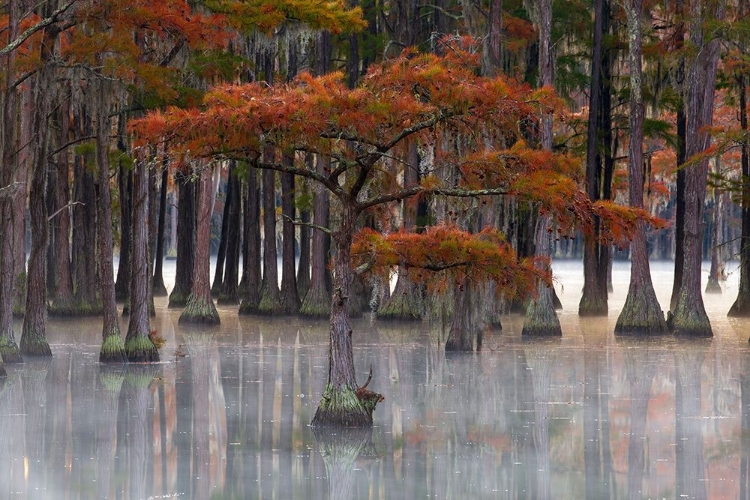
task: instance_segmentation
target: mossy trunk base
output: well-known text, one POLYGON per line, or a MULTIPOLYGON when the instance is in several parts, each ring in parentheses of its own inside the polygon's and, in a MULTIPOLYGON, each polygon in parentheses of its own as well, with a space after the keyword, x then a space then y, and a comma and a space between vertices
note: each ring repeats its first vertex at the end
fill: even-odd
POLYGON ((709 277, 705 291, 705 292, 709 294, 722 294, 722 289, 718 279, 709 277))
POLYGON ((668 326, 676 337, 701 338, 708 338, 713 336, 712 329, 707 316, 699 314, 693 311, 681 312, 678 309, 674 314, 668 313, 667 322, 668 326))
POLYGON ((159 357, 158 350, 151 340, 146 335, 134 335, 125 342, 125 351, 128 361, 133 362, 159 362, 159 357))
POLYGON ((327 318, 330 316, 331 306, 331 298, 329 294, 323 286, 318 286, 309 289, 304 299, 300 308, 299 315, 304 317, 319 318, 327 318))
POLYGON ((107 336, 103 341, 100 351, 99 360, 102 363, 124 363, 128 361, 124 343, 119 333, 114 333, 107 336))
POLYGON ((589 295, 588 297, 583 298, 579 304, 579 316, 588 317, 606 317, 608 314, 608 302, 598 295, 594 296, 589 295))
POLYGON ((419 304, 420 300, 411 294, 418 294, 420 290, 412 290, 411 293, 395 293, 385 300, 378 309, 376 315, 378 319, 387 320, 420 321, 423 317, 421 305, 419 304))
POLYGON ((175 288, 169 296, 168 308, 182 308, 186 306, 190 295, 190 291, 185 291, 175 288))
POLYGON ((315 427, 372 427, 372 414, 378 402, 382 401, 382 395, 363 389, 355 390, 349 387, 345 386, 338 390, 328 384, 311 423, 315 427))
POLYGON ((75 303, 72 299, 56 299, 48 306, 48 312, 49 316, 65 317, 69 317, 77 315, 77 311, 75 303))
POLYGON ((625 304, 617 320, 614 332, 616 336, 642 336, 661 335, 669 333, 666 321, 657 301, 653 288, 650 292, 646 291, 631 290, 628 294, 625 304))
POLYGON ((18 346, 13 338, 4 335, 0 337, 0 355, 4 363, 24 363, 18 346))
POLYGON ((542 293, 549 293, 548 297, 541 297, 537 300, 530 301, 528 306, 524 323, 522 330, 522 336, 533 337, 557 337, 562 336, 561 326, 553 305, 551 292, 547 291, 542 293))
POLYGON ((215 325, 220 324, 220 318, 218 312, 215 307, 212 300, 198 299, 191 296, 187 303, 183 312, 179 318, 178 324, 192 324, 215 325))
POLYGON ((42 357, 51 357, 52 353, 48 342, 45 338, 38 335, 23 335, 20 344, 20 351, 23 356, 42 357))

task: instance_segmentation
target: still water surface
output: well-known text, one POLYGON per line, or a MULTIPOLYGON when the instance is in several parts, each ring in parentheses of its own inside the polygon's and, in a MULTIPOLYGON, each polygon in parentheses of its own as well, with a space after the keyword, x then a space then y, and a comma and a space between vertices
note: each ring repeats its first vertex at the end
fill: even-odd
MULTIPOLYGON (((362 320, 355 323, 355 360, 361 382, 372 364, 372 388, 386 397, 376 410, 372 432, 313 432, 309 425, 327 376, 327 323, 237 316, 235 308, 220 308, 222 326, 211 330, 177 326, 178 313, 159 301, 153 325, 167 340, 161 363, 148 366, 103 367, 97 363, 101 320, 49 320, 48 334, 55 357, 8 366, 9 377, 0 390, 0 499, 185 498, 339 499, 652 498, 745 498, 749 494, 750 422, 750 321, 729 319, 725 315, 736 295, 737 273, 731 273, 723 294, 705 297, 716 336, 708 341, 621 341, 611 334, 627 288, 628 264, 616 264, 609 319, 579 319, 576 313, 582 280, 580 264, 557 262, 558 292, 565 308, 561 316, 565 337, 556 341, 522 341, 520 316, 503 317, 503 330, 492 332, 482 353, 445 356, 441 331, 426 324, 380 323, 362 320)), ((663 307, 671 290, 671 264, 655 263, 653 275, 663 307)))

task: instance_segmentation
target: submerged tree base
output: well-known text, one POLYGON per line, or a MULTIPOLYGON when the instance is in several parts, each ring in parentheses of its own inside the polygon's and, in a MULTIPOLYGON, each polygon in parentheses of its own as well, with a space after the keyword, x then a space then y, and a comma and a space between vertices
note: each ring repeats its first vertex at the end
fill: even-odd
POLYGON ((559 320, 552 305, 551 298, 551 297, 534 301, 530 301, 526 311, 526 315, 522 331, 522 336, 535 337, 557 337, 562 336, 562 331, 559 320))
POLYGON ((588 317, 606 317, 608 314, 608 305, 606 300, 598 295, 594 297, 589 296, 581 299, 578 312, 579 316, 588 317))
POLYGON ((330 316, 331 306, 331 298, 324 286, 318 286, 309 289, 301 305, 299 313, 300 316, 314 318, 327 318, 330 316))
POLYGON ((128 361, 124 343, 118 332, 107 335, 103 342, 100 350, 99 361, 102 363, 124 363, 128 361))
POLYGON ((659 306, 653 287, 630 287, 625 304, 617 320, 614 333, 620 336, 646 336, 668 334, 669 330, 662 311, 659 306))
POLYGON ((39 335, 33 335, 25 334, 27 335, 22 335, 20 343, 20 352, 22 356, 43 357, 51 357, 52 353, 48 341, 43 337, 39 335))
POLYGON ((728 317, 750 317, 750 298, 747 293, 743 293, 741 289, 737 298, 731 307, 727 314, 728 317))
POLYGON ((713 334, 709 319, 705 313, 701 314, 695 311, 681 311, 677 309, 674 314, 670 312, 667 318, 667 324, 675 336, 681 337, 700 338, 705 338, 712 337, 713 334))
POLYGON ((311 425, 315 427, 372 427, 372 414, 377 404, 384 399, 382 395, 363 388, 355 390, 347 386, 337 390, 330 383, 326 388, 312 421, 311 425))
POLYGON ((133 362, 158 362, 160 358, 159 357, 158 350, 148 336, 144 335, 134 335, 124 343, 125 351, 128 361, 133 362))
POLYGON ((190 295, 190 290, 185 291, 175 288, 169 296, 168 308, 182 308, 186 306, 190 295))
POLYGON ((75 303, 72 299, 56 299, 48 306, 48 314, 51 316, 68 317, 77 315, 77 311, 75 303))
POLYGON ((215 307, 212 300, 207 300, 199 298, 195 298, 191 295, 185 307, 185 309, 179 318, 178 323, 183 324, 188 323, 193 324, 216 325, 220 324, 220 318, 218 312, 215 307))
POLYGON ((0 338, 0 355, 4 363, 23 363, 23 359, 21 355, 20 350, 14 339, 8 336, 2 335, 0 338))
POLYGON ((409 293, 403 294, 392 294, 378 309, 376 315, 378 319, 387 320, 420 321, 423 316, 422 311, 417 299, 411 297, 409 293))

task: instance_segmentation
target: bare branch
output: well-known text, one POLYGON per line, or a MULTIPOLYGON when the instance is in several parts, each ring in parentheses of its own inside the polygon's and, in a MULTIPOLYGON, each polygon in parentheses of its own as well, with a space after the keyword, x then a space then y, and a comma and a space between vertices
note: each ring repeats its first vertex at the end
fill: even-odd
POLYGON ((37 32, 53 24, 59 20, 59 17, 75 4, 77 0, 70 0, 70 1, 55 11, 48 17, 40 21, 26 30, 17 38, 0 50, 0 56, 7 54, 18 48, 21 44, 37 32))
POLYGON ((84 203, 76 201, 77 202, 71 202, 65 205, 47 217, 48 221, 50 221, 59 214, 66 209, 76 205, 85 205, 84 203))
POLYGON ((304 222, 298 219, 294 219, 285 214, 282 213, 281 216, 289 221, 293 224, 297 226, 309 227, 323 232, 330 235, 333 232, 329 228, 312 223, 304 222))
POLYGON ((403 190, 396 193, 380 196, 358 204, 356 211, 361 212, 369 208, 389 202, 399 201, 410 198, 417 195, 440 195, 458 198, 471 198, 483 196, 498 196, 510 194, 507 188, 473 189, 447 188, 427 188, 423 186, 415 186, 412 188, 403 190))

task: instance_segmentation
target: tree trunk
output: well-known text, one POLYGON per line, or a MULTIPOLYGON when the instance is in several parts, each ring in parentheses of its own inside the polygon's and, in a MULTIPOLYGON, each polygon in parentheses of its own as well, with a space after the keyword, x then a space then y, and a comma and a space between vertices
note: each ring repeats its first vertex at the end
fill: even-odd
POLYGON ((248 175, 247 186, 247 207, 245 211, 245 217, 247 221, 245 225, 245 237, 248 249, 243 271, 246 275, 246 293, 242 299, 239 310, 240 314, 256 313, 260 298, 260 290, 262 285, 261 268, 261 244, 260 221, 260 187, 258 181, 258 172, 257 168, 251 168, 248 175))
POLYGON ((743 132, 741 146, 741 197, 742 212, 740 254, 740 278, 737 298, 728 312, 729 317, 750 317, 750 141, 747 137, 748 125, 747 102, 747 90, 744 74, 736 77, 739 96, 739 109, 740 125, 743 132))
MULTIPOLYGON (((14 295, 13 314, 21 316, 25 313, 27 273, 26 263, 27 249, 26 214, 29 180, 29 174, 31 170, 32 156, 28 148, 22 148, 18 153, 17 157, 18 161, 17 168, 14 174, 14 180, 20 187, 15 194, 12 202, 13 246, 13 263, 14 269, 13 273, 15 290, 14 295)), ((20 126, 20 139, 19 144, 31 144, 33 134, 33 116, 34 104, 33 85, 28 85, 22 92, 22 104, 20 126)))
MULTIPOLYGON (((3 119, 0 125, 0 186, 9 190, 4 196, 0 196, 0 376, 7 375, 2 362, 15 363, 23 361, 13 332, 13 306, 15 291, 14 246, 13 207, 12 203, 17 191, 26 192, 25 186, 10 188, 13 181, 13 172, 20 163, 16 161, 17 137, 16 128, 18 108, 17 92, 12 86, 15 75, 15 52, 10 52, 5 58, 3 66, 5 71, 5 87, 0 95, 0 101, 3 119)), ((8 6, 8 35, 11 40, 17 38, 20 13, 20 1, 12 0, 8 6)))
POLYGON ((226 188, 224 208, 222 215, 220 238, 219 247, 217 253, 213 283, 211 287, 212 296, 218 296, 222 287, 224 276, 224 270, 227 250, 229 222, 229 213, 232 205, 236 201, 231 197, 234 195, 230 184, 233 182, 229 174, 226 188))
MULTIPOLYGON (((609 19, 608 0, 595 0, 595 17, 589 107, 586 159, 586 193, 593 202, 602 199, 602 156, 610 146, 599 132, 611 126, 607 115, 607 123, 604 123, 602 95, 609 92, 609 83, 604 79, 603 70, 607 56, 602 47, 602 37, 608 33, 609 19)), ((600 256, 608 251, 608 245, 602 245, 599 239, 601 235, 601 221, 595 216, 594 234, 585 240, 583 261, 584 273, 584 285, 583 292, 579 305, 579 316, 606 316, 608 312, 606 282, 600 278, 607 272, 600 266, 608 261, 600 256)))
POLYGON ((193 275, 193 287, 184 310, 179 319, 179 323, 220 324, 220 319, 211 296, 210 279, 210 235, 212 180, 212 169, 204 166, 200 169, 198 195, 197 226, 193 275))
POLYGON ((352 240, 356 225, 356 213, 353 207, 345 205, 341 208, 339 228, 333 233, 334 250, 333 297, 331 306, 330 325, 328 383, 311 424, 316 426, 351 427, 368 427, 372 425, 372 414, 377 403, 382 400, 382 396, 366 389, 367 384, 361 388, 357 387, 353 358, 352 331, 348 317, 348 304, 353 274, 350 258, 352 240))
POLYGON ((133 178, 133 193, 132 257, 131 282, 129 296, 130 306, 129 325, 125 343, 125 349, 129 362, 150 362, 159 361, 159 354, 157 349, 149 337, 150 331, 150 317, 148 307, 149 269, 148 260, 149 216, 149 182, 148 167, 144 159, 137 159, 135 163, 135 170, 133 178))
MULTIPOLYGON (((54 82, 55 70, 51 63, 57 32, 55 25, 45 29, 41 47, 41 67, 34 82, 34 94, 36 105, 34 110, 33 127, 36 133, 29 201, 29 207, 31 227, 31 249, 28 267, 27 293, 22 335, 20 341, 20 351, 23 355, 40 356, 52 356, 46 336, 47 304, 46 281, 47 264, 46 255, 48 240, 47 230, 48 226, 46 204, 46 189, 48 162, 48 120, 52 107, 52 102, 56 86, 54 82)), ((52 8, 49 3, 46 8, 52 8)))
MULTIPOLYGON (((709 337, 713 335, 709 319, 705 310, 701 293, 702 226, 703 205, 706 193, 708 159, 704 158, 685 168, 685 195, 684 260, 682 270, 682 280, 671 324, 675 334, 696 337, 709 337)), ((719 39, 713 39, 707 42, 703 40, 701 21, 703 14, 701 1, 691 6, 691 23, 690 36, 692 44, 699 50, 691 61, 688 69, 686 149, 686 158, 690 159, 708 149, 710 142, 710 134, 705 129, 712 124, 713 104, 717 65, 719 54, 719 39)))
MULTIPOLYGON (((529 303, 521 335, 536 336, 558 336, 562 335, 561 327, 555 311, 554 297, 554 289, 541 281, 537 287, 537 294, 529 303)), ((553 82, 553 62, 551 50, 551 0, 539 0, 539 50, 540 86, 551 86, 553 82)), ((539 264, 549 270, 549 263, 552 227, 551 214, 538 214, 534 239, 537 256, 542 258, 539 264)), ((549 113, 542 116, 541 131, 541 146, 546 150, 552 150, 552 117, 549 113)))
MULTIPOLYGON (((120 204, 120 232, 119 259, 116 283, 116 300, 125 301, 128 295, 130 286, 132 236, 132 213, 133 173, 131 169, 121 164, 118 173, 120 204)), ((124 155, 128 148, 125 143, 125 125, 126 119, 123 114, 119 119, 118 126, 118 150, 124 155)))
POLYGON ((239 277, 239 268, 241 233, 240 234, 241 222, 241 187, 242 183, 234 167, 230 167, 229 173, 228 196, 230 190, 232 202, 228 216, 228 224, 227 243, 224 278, 221 291, 218 298, 218 304, 229 304, 236 305, 239 301, 238 285, 239 277))
MULTIPOLYGON (((300 228, 300 255, 297 270, 297 288, 299 297, 305 297, 310 287, 310 270, 311 263, 310 258, 311 246, 311 228, 308 226, 311 222, 311 213, 310 206, 305 203, 300 210, 300 219, 301 223, 300 228)), ((307 180, 303 180, 301 190, 301 197, 304 201, 310 198, 309 188, 307 180)), ((309 155, 308 161, 314 161, 313 155, 309 155)))
MULTIPOLYGON (((313 229, 312 240, 311 283, 300 309, 300 316, 323 318, 330 312, 331 296, 327 286, 328 278, 328 268, 330 236, 325 232, 317 228, 313 229)), ((327 228, 329 224, 330 194, 324 187, 316 184, 315 191, 313 221, 315 226, 327 228)), ((316 167, 319 173, 326 169, 326 159, 318 157, 316 167)))
MULTIPOLYGON (((281 176, 282 198, 281 197, 283 219, 282 226, 283 235, 282 246, 282 267, 281 298, 283 313, 288 314, 298 314, 300 307, 300 301, 297 289, 295 265, 295 226, 293 221, 295 217, 294 199, 295 183, 293 174, 282 173, 281 176)), ((285 158, 284 162, 292 163, 294 159, 290 156, 285 158)))
POLYGON ((447 340, 445 347, 446 352, 456 351, 471 352, 474 348, 474 333, 476 326, 472 320, 473 316, 472 296, 474 292, 472 288, 470 280, 465 280, 460 285, 456 285, 453 292, 454 302, 453 314, 447 340))
MULTIPOLYGON (((651 279, 646 238, 645 222, 638 221, 631 243, 631 269, 630 284, 625 304, 615 326, 615 334, 624 335, 628 334, 643 335, 665 333, 667 329, 663 314, 657 300, 651 279)), ((628 20, 630 67, 630 131, 629 154, 629 197, 630 207, 643 208, 644 183, 643 138, 644 105, 642 95, 642 36, 641 19, 643 7, 642 0, 629 0, 625 7, 628 20)))
MULTIPOLYGON (((74 216, 73 239, 73 253, 76 311, 80 315, 96 315, 101 313, 102 308, 96 265, 96 259, 91 257, 96 255, 96 217, 95 190, 93 174, 86 167, 86 160, 80 156, 76 165, 75 194, 75 200, 79 203, 73 207, 74 216)), ((91 136, 91 126, 86 125, 86 134, 91 136)))
POLYGON ((185 173, 179 172, 174 175, 179 186, 178 203, 177 246, 175 283, 169 298, 169 308, 184 307, 191 292, 193 283, 193 270, 195 255, 195 185, 185 173))
POLYGON ((164 282, 163 274, 164 246, 166 227, 167 197, 169 169, 167 159, 164 162, 161 179, 158 227, 156 245, 154 270, 152 282, 152 295, 162 297, 168 295, 164 282))
MULTIPOLYGON (((722 281, 724 265, 721 257, 723 224, 723 217, 724 207, 722 201, 723 196, 718 187, 712 188, 712 196, 713 206, 712 215, 713 223, 711 241, 711 264, 706 289, 706 293, 712 293, 721 294, 722 290, 720 282, 722 281)), ((719 174, 721 170, 720 165, 720 158, 714 158, 715 173, 719 174)))
POLYGON ((99 247, 98 261, 100 266, 101 286, 101 291, 103 306, 103 318, 102 341, 99 358, 100 362, 123 362, 127 361, 124 344, 119 327, 114 278, 113 259, 113 247, 111 201, 109 181, 110 168, 109 157, 109 97, 112 87, 103 79, 98 82, 99 86, 100 99, 96 121, 96 136, 98 179, 98 208, 97 227, 99 247))
MULTIPOLYGON (((258 310, 262 314, 276 315, 283 313, 278 280, 276 235, 275 172, 271 170, 264 170, 262 174, 263 220, 263 285, 258 310)), ((269 159, 269 164, 273 161, 269 159)))

